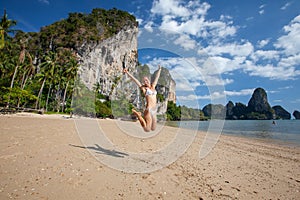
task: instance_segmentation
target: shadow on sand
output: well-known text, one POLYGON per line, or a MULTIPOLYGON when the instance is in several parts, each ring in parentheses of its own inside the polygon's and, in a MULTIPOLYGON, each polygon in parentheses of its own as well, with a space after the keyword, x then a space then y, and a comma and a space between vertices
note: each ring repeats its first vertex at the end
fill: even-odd
POLYGON ((94 145, 96 146, 89 146, 87 147, 75 145, 69 144, 69 146, 85 149, 89 149, 94 151, 99 154, 105 154, 110 156, 122 158, 126 156, 128 156, 130 155, 119 151, 118 151, 106 149, 101 147, 97 144, 94 145))

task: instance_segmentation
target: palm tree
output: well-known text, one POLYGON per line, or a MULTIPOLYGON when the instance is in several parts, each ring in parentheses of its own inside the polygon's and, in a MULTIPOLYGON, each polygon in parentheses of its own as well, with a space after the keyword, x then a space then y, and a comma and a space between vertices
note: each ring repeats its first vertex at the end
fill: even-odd
POLYGON ((62 112, 64 112, 65 105, 67 92, 69 87, 70 81, 74 81, 77 75, 78 67, 79 65, 77 60, 74 56, 70 56, 72 57, 69 57, 69 62, 67 66, 67 71, 66 69, 65 77, 67 81, 64 92, 63 100, 62 105, 62 112))
MULTIPOLYGON (((13 52, 15 51, 12 44, 10 43, 9 42, 7 46, 6 44, 6 48, 1 50, 0 53, 0 78, 1 80, 6 79, 10 79, 10 78, 13 74, 11 69, 12 69, 16 66, 18 58, 16 56, 12 56, 15 54, 13 52)), ((4 82, 7 83, 9 82, 4 82)))
POLYGON ((25 60, 25 57, 26 51, 24 43, 21 41, 21 50, 19 55, 19 59, 18 61, 19 61, 15 68, 13 76, 11 82, 10 88, 13 88, 14 80, 17 73, 18 69, 21 63, 22 64, 23 64, 25 60))
POLYGON ((37 77, 39 82, 42 82, 38 95, 37 100, 36 98, 35 109, 37 109, 39 101, 40 101, 40 97, 42 93, 43 89, 44 88, 47 77, 46 73, 39 73, 35 76, 37 77))
POLYGON ((24 71, 21 83, 21 88, 24 89, 26 85, 26 83, 29 78, 30 77, 34 74, 35 70, 35 66, 33 64, 32 58, 28 51, 26 51, 26 56, 28 57, 29 61, 29 63, 26 63, 25 67, 24 65, 24 71))
POLYGON ((70 83, 74 81, 75 77, 77 74, 78 66, 78 62, 76 56, 73 51, 67 48, 60 47, 55 50, 57 50, 58 58, 58 66, 56 74, 59 74, 59 76, 55 78, 55 80, 58 84, 56 86, 56 93, 57 109, 59 112, 60 106, 62 110, 62 112, 64 112, 68 89, 70 85, 70 83), (62 95, 62 91, 63 93, 63 98, 62 95))
POLYGON ((7 38, 8 34, 9 33, 14 31, 10 29, 11 27, 16 25, 16 21, 14 20, 12 20, 8 19, 8 17, 6 13, 6 10, 4 10, 4 14, 2 18, 1 17, 0 26, 0 49, 2 49, 5 45, 5 39, 7 38))
MULTIPOLYGON (((15 78, 17 74, 18 69, 20 66, 20 65, 24 63, 26 54, 25 42, 21 40, 20 42, 21 44, 20 43, 21 47, 21 50, 19 56, 18 62, 15 67, 15 68, 11 81, 10 87, 10 91, 12 90, 14 83, 15 78)), ((8 96, 7 107, 9 107, 10 95, 10 93, 8 96)))
POLYGON ((50 80, 54 77, 55 73, 55 69, 57 65, 57 54, 52 51, 50 51, 46 54, 45 55, 44 60, 46 60, 42 63, 41 64, 41 68, 43 76, 41 74, 40 77, 44 77, 42 79, 42 84, 40 89, 38 95, 35 106, 35 109, 37 109, 44 86, 47 79, 49 79, 50 85, 49 89, 48 94, 46 105, 46 111, 47 109, 48 99, 52 84, 52 80, 50 80))

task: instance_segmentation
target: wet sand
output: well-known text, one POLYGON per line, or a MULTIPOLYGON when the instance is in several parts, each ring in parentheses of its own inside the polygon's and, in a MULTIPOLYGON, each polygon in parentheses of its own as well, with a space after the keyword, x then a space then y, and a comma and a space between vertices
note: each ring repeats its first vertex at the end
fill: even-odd
MULTIPOLYGON (((265 199, 300 199, 300 148, 253 139, 221 135, 218 142, 211 152, 203 159, 199 159, 199 150, 204 139, 206 133, 198 133, 192 144, 182 156, 171 164, 159 170, 149 173, 128 173, 113 169, 103 164, 90 153, 90 149, 86 148, 78 134, 73 120, 66 116, 54 115, 50 116, 44 115, 36 115, 23 114, 19 115, 0 115, 0 199, 116 199, 265 199)), ((164 127, 159 135, 151 138, 143 139, 117 134, 120 130, 116 127, 115 120, 104 120, 98 120, 102 130, 109 132, 108 137, 117 145, 128 151, 145 152, 155 151, 168 143, 173 133, 179 128, 164 127)), ((100 146, 97 153, 107 157, 118 156, 120 160, 125 158, 125 153, 106 150, 100 146)))

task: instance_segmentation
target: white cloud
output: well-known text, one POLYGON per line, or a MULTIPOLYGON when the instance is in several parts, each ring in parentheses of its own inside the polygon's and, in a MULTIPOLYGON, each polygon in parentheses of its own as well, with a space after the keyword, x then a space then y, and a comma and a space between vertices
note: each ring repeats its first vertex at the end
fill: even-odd
POLYGON ((283 49, 283 52, 287 55, 292 55, 299 54, 300 52, 300 15, 299 15, 293 19, 290 23, 289 25, 284 26, 284 28, 283 29, 286 34, 286 35, 281 36, 274 45, 275 47, 279 49, 283 49))
POLYGON ((190 1, 188 4, 189 9, 193 11, 191 13, 194 15, 198 15, 203 16, 207 15, 208 10, 210 9, 211 5, 206 2, 201 3, 200 1, 190 1))
POLYGON ((260 10, 259 11, 260 16, 261 15, 265 13, 263 12, 265 12, 263 8, 267 5, 265 4, 261 5, 259 7, 260 10))
POLYGON ((277 89, 284 90, 294 88, 294 86, 290 85, 289 86, 281 87, 280 87, 277 89))
POLYGON ((226 96, 224 92, 214 92, 208 95, 197 95, 193 94, 182 96, 177 96, 177 99, 182 102, 185 101, 186 103, 186 101, 190 102, 198 100, 211 100, 222 99, 226 96))
POLYGON ((223 79, 219 76, 205 76, 205 84, 208 86, 224 86, 228 84, 230 84, 234 82, 233 79, 223 79))
POLYGON ((180 45, 181 46, 185 49, 187 50, 194 49, 196 46, 196 42, 189 37, 189 36, 185 34, 181 34, 174 42, 174 44, 180 45))
POLYGON ((268 90, 265 92, 269 94, 270 92, 270 94, 277 93, 280 91, 270 90, 268 90))
POLYGON ((265 39, 267 40, 262 40, 258 41, 257 47, 258 46, 260 48, 262 48, 267 45, 270 41, 270 39, 265 39))
POLYGON ((149 65, 152 69, 152 66, 156 66, 159 64, 164 67, 168 69, 169 69, 173 79, 175 79, 176 83, 176 87, 182 85, 183 91, 184 89, 191 90, 195 89, 195 87, 200 85, 201 81, 201 75, 200 71, 196 69, 194 65, 187 59, 176 57, 174 58, 170 57, 168 58, 163 58, 153 59, 153 60, 149 62, 149 65), (184 87, 183 89, 183 85, 185 85, 184 87), (177 84, 178 81, 178 86, 177 84))
POLYGON ((147 31, 152 32, 153 32, 153 27, 152 29, 153 23, 154 22, 151 21, 147 22, 147 23, 144 27, 147 31))
POLYGON ((232 83, 235 81, 232 79, 222 79, 215 66, 213 66, 211 62, 207 62, 199 67, 195 63, 195 58, 189 58, 185 59, 179 58, 162 58, 158 59, 154 59, 147 64, 152 68, 151 66, 156 66, 159 64, 164 67, 168 68, 172 77, 176 83, 176 91, 194 91, 200 86, 204 85, 208 87, 219 86, 224 86, 232 83))
MULTIPOLYGON (((292 80, 300 75, 300 70, 297 69, 300 63, 300 15, 292 20, 290 24, 284 27, 285 34, 278 39, 274 46, 277 47, 277 50, 256 50, 255 52, 253 45, 249 42, 242 44, 231 43, 227 44, 222 44, 206 47, 205 50, 211 57, 219 73, 228 73, 237 69, 242 69, 251 76, 257 76, 271 79, 272 80, 292 80)), ((262 46, 267 44, 270 40, 261 40, 258 44, 262 46)))
POLYGON ((177 96, 177 99, 180 101, 194 101, 199 99, 199 96, 198 96, 194 94, 190 94, 190 95, 181 96, 177 96))
MULTIPOLYGON (((232 26, 229 24, 222 21, 215 21, 209 22, 211 21, 207 21, 203 24, 205 29, 204 33, 208 32, 211 37, 218 42, 219 41, 229 36, 234 36, 236 33, 236 27, 232 26)), ((208 35, 202 34, 202 37, 206 37, 208 35)))
MULTIPOLYGON (((287 25, 283 28, 285 35, 279 37, 277 41, 274 45, 277 49, 275 50, 261 50, 253 51, 249 58, 243 65, 243 70, 251 76, 257 76, 271 79, 272 80, 293 80, 300 75, 300 70, 296 68, 298 68, 300 64, 300 14, 287 25)), ((262 46, 270 41, 263 40, 258 42, 262 46)))
POLYGON ((264 14, 265 11, 264 10, 260 10, 259 13, 260 15, 264 14))
POLYGON ((299 66, 300 64, 300 53, 298 54, 292 55, 281 59, 279 63, 277 64, 280 66, 285 67, 289 68, 287 67, 299 66))
POLYGON ((278 61, 280 57, 280 52, 279 52, 275 50, 258 50, 252 53, 251 57, 255 62, 261 60, 273 60, 273 59, 278 61))
POLYGON ((217 73, 222 74, 224 73, 233 71, 240 68, 241 63, 245 60, 243 59, 239 60, 238 57, 235 60, 228 58, 217 56, 213 56, 215 57, 210 57, 210 58, 214 64, 214 68, 211 69, 214 70, 210 73, 217 73))
POLYGON ((206 21, 205 17, 211 5, 205 2, 201 3, 197 1, 190 1, 184 5, 184 1, 174 0, 156 0, 153 4, 151 11, 153 15, 157 17, 161 17, 161 24, 157 25, 163 30, 177 32, 181 34, 183 33, 188 34, 199 37, 223 38, 234 35, 236 32, 236 27, 229 25, 233 22, 224 22, 232 17, 228 16, 221 15, 220 21, 206 21))
POLYGON ((287 25, 283 28, 285 35, 279 37, 274 45, 278 50, 270 50, 266 51, 260 50, 255 51, 251 56, 252 61, 248 60, 245 64, 245 70, 251 74, 249 75, 264 77, 272 79, 283 80, 292 80, 300 75, 300 70, 297 69, 300 63, 300 14, 287 25), (267 61, 266 64, 262 64, 261 60, 262 61, 267 61))
MULTIPOLYGON (((273 80, 289 80, 294 79, 300 75, 300 70, 297 69, 300 63, 300 15, 296 17, 287 25, 283 27, 284 35, 278 38, 274 45, 276 49, 260 50, 256 50, 251 42, 243 39, 238 42, 227 42, 232 41, 238 29, 233 24, 231 16, 225 15, 220 15, 219 20, 207 20, 206 17, 211 4, 192 1, 186 2, 179 0, 155 0, 151 12, 154 17, 151 22, 146 23, 147 28, 152 27, 154 21, 161 23, 156 25, 164 32, 167 32, 174 37, 172 40, 174 44, 181 47, 185 50, 199 49, 197 54, 201 57, 203 53, 211 57, 210 62, 194 62, 202 76, 195 77, 195 73, 192 72, 193 68, 178 60, 172 64, 174 70, 190 80, 187 84, 183 82, 178 82, 178 87, 183 90, 187 90, 205 84, 208 86, 215 85, 225 85, 234 83, 234 79, 222 79, 221 75, 225 73, 230 74, 234 71, 240 69, 251 76, 256 76, 266 78, 273 80), (203 47, 197 46, 201 43, 203 47)), ((258 48, 266 47, 270 42, 270 37, 255 43, 258 48)), ((258 7, 262 15, 267 4, 264 4, 258 7)), ((169 59, 168 64, 171 64, 169 59)))
POLYGON ((204 19, 202 18, 192 17, 192 19, 183 21, 181 22, 177 20, 173 19, 173 17, 169 15, 167 15, 162 17, 162 22, 160 26, 161 29, 164 30, 169 30, 180 33, 185 33, 190 34, 195 36, 199 34, 201 31, 204 19))
POLYGON ((181 5, 179 0, 155 0, 153 3, 151 10, 152 13, 156 14, 165 15, 169 15, 181 17, 189 16, 190 14, 189 10, 183 6, 181 5))
POLYGON ((140 26, 143 22, 143 19, 139 18, 136 19, 136 20, 139 24, 140 26))
POLYGON ((262 77, 269 78, 273 80, 277 79, 278 80, 290 80, 295 79, 295 77, 300 75, 300 70, 297 70, 293 67, 275 66, 271 64, 261 65, 252 63, 251 61, 247 60, 244 66, 244 70, 249 73, 250 76, 257 76, 262 77))
POLYGON ((190 1, 187 3, 181 0, 154 0, 152 5, 151 12, 152 13, 156 15, 163 15, 161 16, 169 15, 175 18, 178 17, 182 17, 183 19, 186 17, 190 17, 194 15, 198 15, 203 16, 207 14, 207 12, 211 6, 207 3, 205 2, 201 3, 198 1, 190 1))
POLYGON ((231 56, 237 56, 241 57, 250 55, 254 50, 254 49, 253 45, 249 42, 247 42, 243 44, 232 43, 226 44, 220 44, 217 46, 213 45, 209 46, 204 49, 208 54, 213 56, 225 54, 229 54, 231 56))
POLYGON ((232 20, 232 17, 228 15, 221 15, 220 18, 221 21, 224 21, 228 19, 228 20, 232 20))
POLYGON ((285 5, 280 8, 282 10, 286 10, 292 3, 291 2, 287 2, 285 5))
POLYGON ((193 82, 197 84, 192 84, 186 81, 187 80, 176 79, 175 77, 176 85, 176 89, 177 93, 179 91, 186 91, 184 92, 191 91, 195 91, 197 86, 200 86, 200 84, 196 82, 193 82))
POLYGON ((250 17, 246 18, 246 21, 250 21, 254 19, 254 17, 250 17))
POLYGON ((169 30, 173 32, 173 31, 175 32, 179 32, 179 25, 177 21, 172 19, 172 17, 167 15, 168 16, 164 16, 162 20, 163 20, 162 25, 161 23, 160 28, 165 30, 169 30))
POLYGON ((263 4, 259 6, 259 9, 263 9, 266 5, 267 4, 263 4))
POLYGON ((217 101, 222 99, 221 103, 222 102, 225 103, 224 101, 226 98, 226 96, 231 96, 229 97, 236 96, 247 96, 252 95, 255 89, 256 88, 251 88, 253 89, 243 89, 239 91, 223 91, 211 92, 210 94, 204 95, 197 95, 193 93, 194 94, 184 95, 185 96, 181 95, 177 96, 178 101, 181 103, 192 104, 192 102, 195 102, 199 100, 206 100, 217 101))
POLYGON ((225 94, 228 96, 243 96, 252 95, 255 89, 256 88, 251 88, 253 89, 243 89, 239 91, 225 91, 225 94))

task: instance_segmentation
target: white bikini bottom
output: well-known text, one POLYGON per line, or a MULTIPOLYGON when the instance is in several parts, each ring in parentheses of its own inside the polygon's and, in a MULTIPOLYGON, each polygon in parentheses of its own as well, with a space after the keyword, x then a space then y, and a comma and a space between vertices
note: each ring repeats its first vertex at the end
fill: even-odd
POLYGON ((147 108, 144 110, 148 110, 150 112, 151 116, 158 114, 157 113, 157 108, 155 107, 151 108, 147 108))

